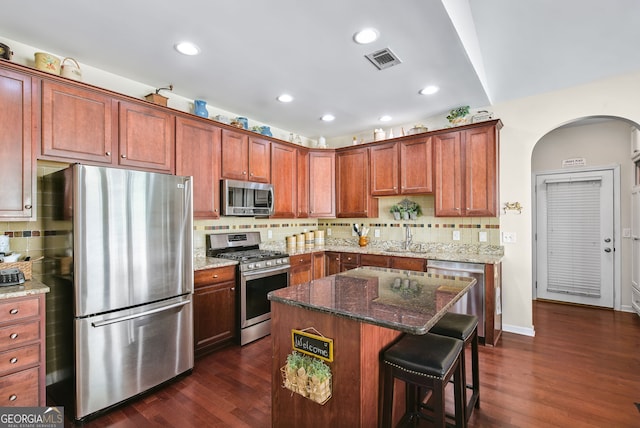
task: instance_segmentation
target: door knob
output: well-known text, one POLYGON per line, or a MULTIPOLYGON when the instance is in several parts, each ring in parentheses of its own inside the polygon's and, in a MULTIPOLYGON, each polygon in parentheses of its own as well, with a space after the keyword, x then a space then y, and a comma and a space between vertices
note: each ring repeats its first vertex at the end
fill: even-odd
POLYGON ((609 253, 613 250, 612 249, 608 247, 603 250, 608 253, 609 253))

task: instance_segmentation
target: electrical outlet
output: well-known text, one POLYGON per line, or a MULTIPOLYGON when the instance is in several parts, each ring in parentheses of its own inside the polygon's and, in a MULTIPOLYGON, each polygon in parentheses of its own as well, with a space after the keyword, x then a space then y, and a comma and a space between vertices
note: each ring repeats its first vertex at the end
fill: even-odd
POLYGON ((374 237, 376 238, 380 238, 381 235, 380 230, 381 229, 374 229, 374 237))
POLYGON ((269 229, 267 232, 267 237, 268 239, 272 239, 273 238, 273 234, 272 230, 269 229))
POLYGON ((504 244, 511 243, 516 243, 516 233, 512 232, 502 232, 502 241, 504 244))
POLYGON ((479 234, 479 242, 487 242, 487 232, 485 231, 480 231, 479 234))
POLYGON ((331 236, 332 234, 332 230, 333 229, 330 228, 326 229, 326 232, 327 236, 331 236))
POLYGON ((461 238, 460 231, 458 230, 454 230, 453 233, 453 238, 451 238, 455 241, 459 241, 461 238))

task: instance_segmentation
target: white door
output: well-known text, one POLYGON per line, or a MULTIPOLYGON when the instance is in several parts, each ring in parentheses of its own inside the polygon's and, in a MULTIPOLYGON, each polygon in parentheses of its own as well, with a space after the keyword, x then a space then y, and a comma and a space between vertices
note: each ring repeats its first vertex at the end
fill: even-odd
POLYGON ((614 177, 613 170, 598 170, 594 171, 552 173, 536 176, 537 234, 536 248, 537 268, 537 298, 613 308, 614 270, 615 245, 614 240, 614 177))

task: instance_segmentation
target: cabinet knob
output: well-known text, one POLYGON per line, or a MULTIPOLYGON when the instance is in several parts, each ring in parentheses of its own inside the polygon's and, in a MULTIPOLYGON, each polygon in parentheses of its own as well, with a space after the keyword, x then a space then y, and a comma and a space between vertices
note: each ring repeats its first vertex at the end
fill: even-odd
POLYGON ((18 362, 18 358, 16 357, 14 357, 10 359, 10 363, 12 364, 16 364, 18 362))
POLYGON ((245 175, 248 173, 245 171, 243 171, 242 174, 245 175))
POLYGON ((10 339, 14 340, 14 339, 18 338, 19 334, 17 333, 13 333, 10 335, 10 339))
POLYGON ((32 205, 28 205, 30 204, 26 205, 25 204, 25 209, 31 209, 32 207, 32 205))
POLYGON ((235 291, 235 287, 231 287, 230 290, 231 291, 235 291))
POLYGON ((122 153, 121 158, 126 159, 127 157, 124 153, 123 155, 122 153))
POLYGON ((8 312, 12 315, 14 315, 18 314, 19 310, 18 308, 13 308, 8 312))
POLYGON ((218 274, 214 274, 213 277, 214 278, 218 278, 218 274))
POLYGON ((9 397, 9 401, 13 401, 17 400, 17 395, 13 394, 9 397))
POLYGON ((104 154, 107 156, 111 156, 111 152, 108 151, 104 154))

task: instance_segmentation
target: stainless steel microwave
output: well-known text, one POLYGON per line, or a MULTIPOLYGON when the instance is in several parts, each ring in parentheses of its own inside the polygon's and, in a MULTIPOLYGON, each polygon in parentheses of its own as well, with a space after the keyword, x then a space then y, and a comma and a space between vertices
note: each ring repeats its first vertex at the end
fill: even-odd
POLYGON ((222 215, 231 216, 269 216, 273 214, 274 210, 274 193, 272 184, 243 181, 226 179, 221 181, 221 191, 222 199, 221 203, 222 211, 222 215))

